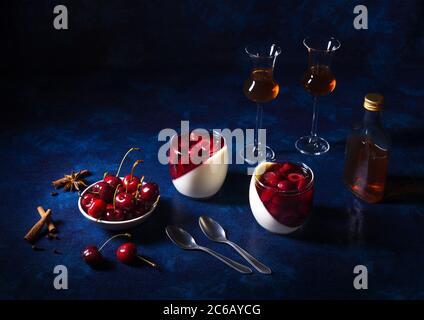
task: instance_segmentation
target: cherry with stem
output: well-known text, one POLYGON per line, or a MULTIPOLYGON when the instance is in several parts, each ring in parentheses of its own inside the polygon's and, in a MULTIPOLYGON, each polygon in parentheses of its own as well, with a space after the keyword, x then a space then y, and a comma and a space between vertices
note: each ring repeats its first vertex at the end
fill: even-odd
POLYGON ((107 240, 98 248, 96 246, 92 245, 86 247, 82 253, 82 257, 84 261, 88 264, 93 267, 98 267, 102 265, 105 261, 103 256, 100 251, 104 248, 105 245, 113 239, 119 237, 124 236, 130 238, 131 238, 131 234, 127 233, 123 234, 118 234, 111 237, 107 240))
POLYGON ((140 178, 134 176, 134 171, 137 166, 142 163, 144 163, 144 161, 142 160, 138 160, 136 161, 135 161, 132 167, 131 172, 130 174, 125 176, 123 180, 123 184, 124 184, 126 188, 126 192, 135 192, 140 181, 140 178))
POLYGON ((139 259, 141 260, 150 266, 154 268, 158 268, 157 264, 142 256, 137 253, 137 249, 136 245, 132 242, 127 242, 122 245, 117 249, 116 253, 117 259, 123 263, 127 264, 131 264, 136 260, 134 259, 139 259))
POLYGON ((130 148, 126 153, 122 159, 117 171, 116 175, 114 176, 119 177, 119 174, 122 166, 125 160, 130 153, 134 151, 141 151, 141 149, 140 148, 132 147, 134 148, 130 148))

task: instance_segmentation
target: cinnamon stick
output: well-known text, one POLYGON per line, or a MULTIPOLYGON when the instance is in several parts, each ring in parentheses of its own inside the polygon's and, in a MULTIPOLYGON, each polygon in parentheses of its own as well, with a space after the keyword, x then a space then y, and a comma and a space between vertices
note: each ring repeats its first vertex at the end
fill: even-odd
MULTIPOLYGON (((56 233, 57 231, 56 227, 54 224, 52 217, 51 216, 46 219, 46 223, 48 228, 49 233, 56 233)), ((46 213, 43 207, 42 206, 38 206, 37 208, 38 214, 39 212, 40 217, 43 217, 46 213)))
POLYGON ((50 217, 51 213, 51 209, 46 210, 48 211, 42 213, 42 217, 39 220, 28 232, 25 236, 24 239, 31 243, 35 242, 35 239, 36 241, 38 237, 42 228, 46 222, 46 218, 47 219, 50 217))

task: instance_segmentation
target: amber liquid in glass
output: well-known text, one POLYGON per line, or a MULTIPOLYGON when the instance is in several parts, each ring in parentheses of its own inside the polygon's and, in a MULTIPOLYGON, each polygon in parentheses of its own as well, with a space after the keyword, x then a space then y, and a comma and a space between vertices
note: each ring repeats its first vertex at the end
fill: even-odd
POLYGON ((355 195, 367 202, 374 203, 383 200, 387 172, 388 160, 388 150, 382 149, 367 139, 356 136, 349 137, 347 144, 347 153, 344 176, 345 182, 355 195))
POLYGON ((279 85, 275 81, 273 77, 273 72, 272 68, 258 68, 252 70, 250 76, 244 83, 243 89, 244 93, 248 99, 255 102, 260 103, 268 102, 276 98, 279 92, 279 85))
POLYGON ((305 89, 309 93, 314 96, 321 96, 330 93, 335 89, 336 85, 336 80, 329 66, 322 65, 320 66, 312 66, 306 71, 302 80, 302 84, 305 89))

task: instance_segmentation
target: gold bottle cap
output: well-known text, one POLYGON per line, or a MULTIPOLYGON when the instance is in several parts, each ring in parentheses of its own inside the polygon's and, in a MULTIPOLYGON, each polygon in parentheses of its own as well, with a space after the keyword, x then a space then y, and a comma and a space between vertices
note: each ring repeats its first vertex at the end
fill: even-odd
POLYGON ((384 96, 378 93, 369 93, 365 96, 364 103, 364 108, 370 111, 379 111, 382 109, 384 101, 384 96))

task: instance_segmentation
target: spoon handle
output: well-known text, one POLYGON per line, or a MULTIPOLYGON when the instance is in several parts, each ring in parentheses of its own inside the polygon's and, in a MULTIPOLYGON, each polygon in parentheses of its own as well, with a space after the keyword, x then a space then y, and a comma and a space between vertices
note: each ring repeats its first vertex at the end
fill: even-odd
POLYGON ((255 269, 261 273, 266 274, 271 274, 272 272, 270 268, 260 262, 249 253, 245 250, 240 247, 236 244, 230 241, 225 242, 236 250, 239 254, 249 262, 255 269))
POLYGON ((198 247, 198 249, 207 253, 208 253, 226 264, 241 273, 246 274, 252 273, 252 270, 248 267, 239 263, 220 254, 208 248, 204 247, 198 247))

